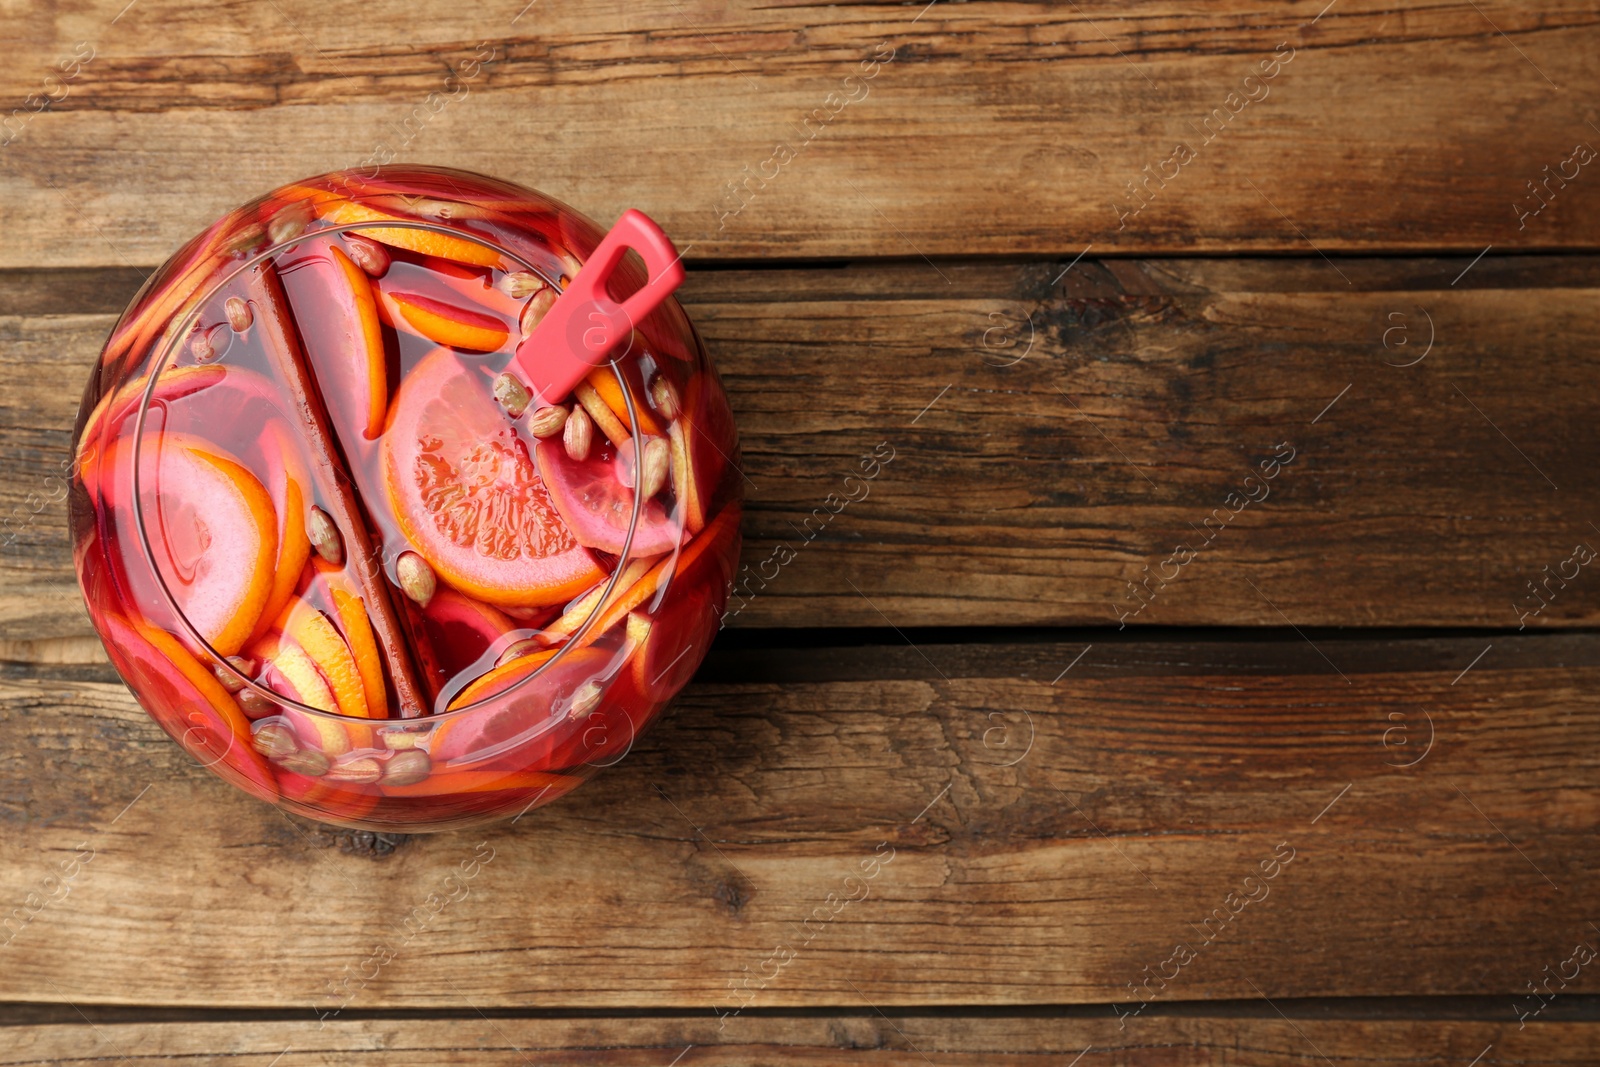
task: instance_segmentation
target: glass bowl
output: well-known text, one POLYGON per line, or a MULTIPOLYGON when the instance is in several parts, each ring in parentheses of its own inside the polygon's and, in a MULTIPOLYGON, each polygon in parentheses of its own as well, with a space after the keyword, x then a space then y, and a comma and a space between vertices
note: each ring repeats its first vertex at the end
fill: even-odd
MULTIPOLYGON (((382 167, 327 175, 288 185, 231 212, 182 248, 142 287, 113 330, 85 391, 77 426, 70 511, 78 576, 94 624, 113 663, 151 718, 209 769, 255 796, 302 815, 350 827, 414 832, 455 828, 517 815, 566 793, 599 767, 614 764, 698 668, 718 627, 738 558, 741 499, 737 436, 720 382, 688 317, 671 296, 637 319, 571 390, 545 397, 526 373, 575 339, 534 334, 606 236, 591 220, 538 192, 466 172, 422 167, 382 167)), ((646 287, 647 273, 631 253, 602 281, 616 302, 646 287)))

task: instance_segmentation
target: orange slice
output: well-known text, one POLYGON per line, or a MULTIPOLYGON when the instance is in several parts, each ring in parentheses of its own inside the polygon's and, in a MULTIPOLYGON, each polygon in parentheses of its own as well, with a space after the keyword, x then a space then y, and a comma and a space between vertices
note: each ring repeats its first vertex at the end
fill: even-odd
MULTIPOLYGON (((214 650, 224 656, 236 654, 253 633, 275 583, 274 568, 277 557, 277 518, 271 496, 252 473, 218 447, 188 434, 169 433, 147 434, 141 454, 140 483, 145 530, 160 574, 185 618, 214 650)), ((134 447, 131 439, 119 441, 117 451, 134 447)))
POLYGON ((392 325, 439 344, 474 352, 490 352, 502 348, 509 336, 509 331, 501 320, 486 314, 455 306, 422 294, 382 290, 384 298, 384 318, 392 325))
POLYGON ((364 435, 373 440, 381 430, 385 417, 388 395, 386 361, 381 327, 371 281, 367 274, 352 261, 340 246, 330 245, 329 252, 341 275, 344 286, 339 295, 352 305, 357 329, 355 364, 358 373, 365 372, 367 422, 364 435))
POLYGON ((582 778, 578 776, 529 771, 514 772, 486 770, 439 771, 417 784, 401 786, 384 785, 381 791, 387 796, 414 797, 510 790, 548 790, 543 795, 552 800, 581 783, 582 778))
POLYGON ((362 675, 346 641, 329 619, 302 599, 295 598, 278 619, 278 625, 285 637, 305 652, 329 687, 340 714, 356 718, 369 718, 362 675))
POLYGON ((486 699, 485 705, 444 719, 429 740, 428 750, 436 765, 451 764, 451 769, 501 759, 525 768, 548 766, 543 761, 588 726, 599 709, 592 707, 575 718, 574 704, 585 687, 593 683, 605 687, 621 665, 616 651, 590 648, 570 651, 536 678, 527 677, 555 656, 557 649, 542 650, 497 667, 474 681, 449 704, 452 711, 486 699))
MULTIPOLYGON (((469 239, 420 228, 374 226, 352 231, 391 246, 458 262, 481 266, 499 266, 501 255, 486 245, 469 239)), ((347 200, 321 202, 315 207, 319 217, 337 225, 354 223, 403 221, 396 216, 347 200)))
MULTIPOLYGON (((574 395, 588 414, 611 442, 619 448, 631 441, 631 434, 623 419, 616 414, 594 386, 587 379, 574 387, 574 395)), ((605 374, 610 375, 610 367, 604 367, 605 374)), ((590 378, 595 376, 592 372, 590 378)))
MULTIPOLYGON (((596 611, 604 591, 603 587, 597 587, 579 600, 545 629, 545 637, 553 641, 570 636, 596 611)), ((608 607, 633 591, 642 577, 657 563, 659 559, 641 558, 632 558, 626 564, 610 598, 607 602, 608 607)))
POLYGON ((670 470, 673 487, 684 518, 684 527, 692 533, 699 532, 707 520, 715 493, 737 450, 737 443, 731 413, 724 397, 708 371, 691 379, 684 391, 683 411, 669 430, 671 450, 670 470))
MULTIPOLYGON (((618 424, 627 440, 632 438, 626 432, 630 421, 622 387, 611 365, 602 365, 595 368, 586 378, 586 382, 618 424)), ((628 385, 641 434, 660 437, 664 432, 651 410, 641 401, 641 390, 636 386, 637 364, 630 363, 625 365, 622 375, 629 380, 628 385)), ((612 437, 609 428, 606 435, 619 446, 624 442, 612 437)), ((584 407, 594 417, 594 411, 586 401, 584 407)))
POLYGON ((477 678, 460 692, 450 703, 447 710, 455 710, 499 692, 532 673, 534 669, 551 659, 558 650, 553 648, 538 651, 522 656, 496 667, 477 678))
POLYGON ((513 298, 494 286, 484 272, 447 261, 433 260, 425 264, 435 279, 441 282, 453 292, 460 295, 486 312, 514 324, 520 320, 526 300, 513 298))
POLYGON ((354 659, 360 676, 369 718, 387 718, 388 701, 382 657, 377 645, 365 602, 358 594, 353 584, 338 568, 319 559, 313 564, 318 577, 314 580, 324 585, 339 627, 354 659))
POLYGON ((310 480, 295 444, 281 424, 269 421, 263 435, 263 449, 266 455, 267 485, 278 517, 278 547, 272 587, 252 637, 259 638, 288 605, 310 554, 310 546, 305 521, 310 480))
POLYGON ((302 183, 294 183, 276 189, 271 195, 272 200, 281 201, 285 205, 304 200, 316 205, 348 200, 348 195, 302 183))
MULTIPOLYGON (((149 378, 148 373, 140 375, 102 396, 88 416, 78 442, 78 468, 90 493, 97 493, 100 458, 121 433, 125 420, 136 414, 149 378)), ((170 368, 160 375, 152 392, 151 405, 177 400, 223 381, 229 373, 223 366, 213 364, 170 368)))
POLYGON ((277 777, 283 800, 292 811, 322 820, 333 820, 357 824, 377 806, 381 799, 380 793, 358 791, 369 787, 355 786, 348 782, 330 780, 325 777, 311 777, 288 771, 278 767, 277 777))
MULTIPOLYGON (((263 674, 263 682, 268 688, 304 705, 331 713, 337 710, 337 702, 332 690, 309 655, 289 638, 273 633, 251 645, 251 653, 268 665, 263 674)), ((340 722, 320 715, 308 714, 286 706, 282 712, 290 720, 301 739, 331 757, 341 755, 352 749, 351 736, 340 722)))
POLYGON ((176 740, 208 766, 263 800, 275 801, 279 793, 269 767, 251 745, 251 726, 234 699, 222 686, 213 673, 193 657, 175 638, 158 628, 108 612, 100 618, 111 658, 151 716, 176 740))
POLYGON ((324 239, 314 239, 298 246, 280 265, 283 284, 301 326, 306 355, 322 389, 338 401, 328 405, 336 421, 354 415, 355 430, 370 441, 381 431, 388 403, 387 360, 383 342, 382 325, 371 280, 338 245, 324 239))
MULTIPOLYGON (((148 374, 142 374, 101 397, 85 421, 82 438, 85 442, 136 412, 149 379, 148 374)), ((152 405, 178 399, 220 382, 229 374, 228 370, 219 364, 172 366, 161 374, 152 393, 152 405)))
POLYGON ((195 250, 181 265, 152 277, 145 287, 153 294, 149 300, 115 329, 102 354, 102 361, 106 366, 125 354, 131 354, 137 361, 188 299, 201 289, 210 272, 219 272, 232 257, 217 251, 214 244, 231 216, 221 220, 203 235, 191 243, 195 250))
MULTIPOLYGON (((739 537, 739 509, 730 507, 724 509, 715 520, 676 554, 668 556, 650 568, 646 574, 619 595, 611 598, 601 610, 599 618, 578 643, 578 648, 588 645, 653 596, 664 584, 676 580, 679 575, 687 583, 698 579, 690 573, 702 559, 714 561, 734 545, 739 537)), ((714 574, 709 580, 715 582, 723 579, 714 574)))
POLYGON ((636 688, 649 700, 667 701, 687 684, 704 658, 717 631, 720 618, 717 609, 720 590, 701 586, 672 589, 659 609, 652 616, 636 611, 629 614, 627 621, 628 642, 636 650, 632 661, 636 688))

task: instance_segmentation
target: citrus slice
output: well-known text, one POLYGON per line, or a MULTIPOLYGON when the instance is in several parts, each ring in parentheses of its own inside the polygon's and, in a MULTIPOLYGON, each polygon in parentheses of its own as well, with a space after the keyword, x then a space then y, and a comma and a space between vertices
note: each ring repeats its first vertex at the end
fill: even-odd
POLYGON ((401 532, 448 585, 495 606, 532 607, 563 603, 606 577, 593 555, 577 541, 558 515, 526 445, 502 407, 491 398, 489 378, 466 368, 452 351, 440 348, 422 359, 402 382, 383 440, 384 479, 401 532))
POLYGON ((380 289, 383 317, 389 324, 436 343, 474 352, 490 352, 502 348, 509 336, 509 331, 502 320, 484 313, 460 307, 419 293, 380 289))
MULTIPOLYGON (((556 438, 538 442, 535 451, 539 473, 557 512, 579 544, 615 555, 621 555, 634 507, 635 491, 621 483, 617 459, 595 454, 584 460, 574 460, 556 438)), ((644 502, 630 549, 630 558, 659 555, 669 551, 681 541, 682 530, 658 500, 651 498, 644 502)))
POLYGON ((503 757, 532 769, 572 733, 582 729, 584 715, 574 716, 574 699, 587 683, 603 684, 606 673, 613 673, 614 652, 590 648, 567 653, 548 670, 529 680, 528 676, 553 658, 558 650, 541 650, 493 669, 470 684, 450 704, 451 711, 487 699, 488 705, 444 720, 429 740, 429 752, 435 763, 452 762, 455 767, 468 766, 503 757))
POLYGON ((491 279, 484 271, 441 260, 429 260, 423 264, 432 274, 433 279, 439 281, 453 293, 465 297, 472 305, 513 324, 520 320, 526 300, 514 298, 491 284, 491 279))
POLYGON ((140 703, 162 728, 203 763, 261 799, 276 801, 279 792, 269 768, 250 744, 250 725, 237 703, 214 676, 173 637, 158 628, 108 612, 100 616, 108 653, 121 675, 128 680, 140 703))
POLYGON ((309 476, 295 444, 281 423, 268 422, 262 437, 267 489, 272 499, 277 517, 277 553, 272 587, 252 637, 259 637, 287 606, 310 554, 310 546, 305 520, 310 485, 309 476))
POLYGON ((553 769, 574 768, 593 761, 613 766, 631 751, 634 743, 665 702, 648 699, 638 687, 629 664, 636 661, 639 650, 630 633, 620 648, 609 648, 603 652, 594 646, 568 653, 575 656, 604 656, 604 666, 595 670, 594 683, 604 685, 603 694, 591 713, 568 728, 552 733, 552 746, 540 765, 553 769))
POLYGON ((303 775, 278 766, 273 768, 284 800, 291 810, 321 820, 332 818, 347 822, 355 822, 362 819, 376 807, 382 797, 375 792, 362 792, 360 787, 347 782, 303 775))
POLYGON ((311 586, 325 594, 324 601, 329 607, 355 661, 361 680, 369 717, 382 718, 387 716, 388 699, 382 657, 377 645, 365 602, 359 595, 352 581, 337 567, 319 559, 314 562, 315 575, 311 586))
POLYGON ((434 796, 477 792, 544 790, 542 797, 554 799, 579 784, 582 779, 575 776, 528 771, 463 770, 436 773, 413 785, 383 785, 382 792, 388 796, 411 797, 434 796))
MULTIPOLYGON (((140 458, 140 484, 144 529, 158 570, 182 615, 214 650, 225 656, 237 653, 253 632, 274 586, 274 565, 277 559, 277 518, 271 497, 254 475, 216 446, 190 435, 167 432, 145 435, 140 458)), ((118 449, 133 447, 125 439, 118 449)))
MULTIPOLYGON (((79 463, 87 486, 97 465, 92 461, 97 448, 103 447, 118 435, 124 420, 137 412, 144 390, 149 383, 148 375, 141 375, 101 397, 86 419, 79 440, 79 463)), ((170 368, 159 376, 152 394, 152 405, 185 397, 222 381, 229 372, 221 365, 211 364, 170 368)))
MULTIPOLYGON (((272 691, 308 707, 331 713, 336 712, 337 702, 332 690, 308 654, 291 639, 274 632, 250 645, 250 653, 265 664, 260 676, 260 683, 272 691)), ((296 708, 284 707, 282 712, 302 741, 331 757, 344 754, 352 748, 351 736, 340 722, 325 716, 306 713, 296 708)))
MULTIPOLYGON (((357 229, 352 232, 391 246, 462 263, 491 267, 499 265, 501 258, 498 252, 483 243, 422 228, 374 226, 357 229)), ((397 217, 348 200, 335 200, 318 204, 316 210, 319 217, 338 225, 354 223, 402 221, 397 217)))
MULTIPOLYGON (((589 617, 595 613, 604 593, 604 587, 597 587, 572 604, 560 616, 545 628, 545 637, 554 644, 576 632, 589 617)), ((606 602, 607 606, 632 592, 637 583, 658 561, 650 558, 633 558, 628 561, 617 580, 610 597, 606 602)))
POLYGON ((261 684, 273 691, 309 707, 328 712, 336 711, 337 703, 331 688, 302 648, 275 630, 252 644, 249 649, 250 653, 264 664, 261 674, 261 684))
POLYGON ((423 610, 424 630, 430 643, 442 659, 446 673, 452 676, 473 666, 492 648, 505 643, 503 639, 519 630, 519 624, 492 606, 468 597, 452 589, 439 589, 423 610))
POLYGON ((717 631, 719 618, 714 594, 710 588, 685 586, 673 590, 654 614, 648 615, 636 611, 627 616, 628 641, 637 649, 633 658, 634 681, 640 693, 650 700, 667 701, 687 684, 703 660, 717 631))
POLYGON ((685 527, 691 533, 698 533, 707 521, 717 489, 727 469, 734 461, 737 445, 732 416, 721 390, 707 380, 711 372, 708 368, 704 373, 691 378, 684 391, 683 411, 669 431, 671 447, 671 478, 685 527))
POLYGON ((452 711, 501 692, 529 675, 538 667, 553 658, 557 650, 552 648, 534 652, 497 666, 473 681, 454 698, 447 709, 452 711))
POLYGON ((356 430, 369 441, 377 436, 383 425, 388 398, 387 367, 381 323, 371 280, 336 244, 320 241, 301 245, 280 266, 280 275, 299 324, 306 355, 324 394, 336 400, 328 406, 335 419, 354 415, 356 430))
MULTIPOLYGON (((614 412, 611 407, 588 381, 581 381, 574 387, 574 395, 583 408, 612 444, 620 448, 626 443, 631 442, 631 434, 623 418, 614 412)), ((605 368, 608 374, 610 368, 605 368)))
POLYGON ((130 356, 130 365, 138 364, 148 352, 147 346, 158 339, 161 331, 168 326, 183 304, 231 260, 231 256, 219 248, 220 241, 231 231, 234 215, 229 215, 213 224, 206 232, 193 239, 163 268, 146 281, 135 300, 133 313, 124 315, 107 342, 101 357, 103 365, 108 366, 124 355, 130 356))
POLYGON ((628 614, 647 602, 660 590, 674 583, 680 583, 689 588, 699 587, 715 590, 724 589, 731 576, 731 566, 722 561, 726 558, 736 558, 739 535, 739 509, 727 506, 705 529, 678 552, 653 565, 641 578, 619 594, 613 596, 599 612, 599 617, 579 642, 580 647, 589 644, 608 631, 628 614), (708 571, 701 568, 721 568, 708 571))
POLYGON ((330 688, 338 712, 348 717, 365 718, 369 716, 362 676, 355 659, 344 638, 328 618, 301 598, 294 598, 278 619, 278 627, 286 638, 302 649, 330 688))
MULTIPOLYGON (((595 368, 586 378, 586 382, 625 431, 630 422, 627 403, 624 398, 623 389, 612 366, 607 364, 595 368)), ((628 392, 633 402, 633 408, 638 417, 640 433, 650 436, 661 436, 665 433, 653 413, 642 401, 643 392, 639 387, 637 361, 630 360, 623 364, 623 377, 628 380, 628 392)), ((623 443, 613 438, 613 442, 619 446, 623 443)), ((585 403, 592 416, 594 411, 585 403)))

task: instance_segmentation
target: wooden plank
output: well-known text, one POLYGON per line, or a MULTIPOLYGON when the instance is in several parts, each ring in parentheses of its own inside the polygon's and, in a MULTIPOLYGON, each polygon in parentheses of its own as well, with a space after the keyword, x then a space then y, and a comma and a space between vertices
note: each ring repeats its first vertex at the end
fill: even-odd
MULTIPOLYGON (((730 626, 1119 625, 1456 625, 1547 628, 1600 622, 1600 583, 1571 561, 1575 546, 1599 539, 1600 427, 1591 401, 1600 363, 1591 340, 1600 261, 1587 256, 1412 260, 1244 260, 1093 261, 1028 263, 894 264, 823 269, 702 271, 692 274, 685 298, 721 367, 742 431, 748 497, 746 564, 730 626), (1285 441, 1295 457, 1268 484, 1259 469, 1285 441), (861 458, 883 448, 895 458, 863 481, 861 458), (1198 554, 1181 566, 1173 552, 1182 543, 1198 554)), ((71 574, 62 482, 77 394, 111 319, 78 312, 75 295, 48 304, 28 273, 0 280, 0 541, 0 641, 88 634, 71 574)))
POLYGON ((1600 870, 1595 756, 1600 740, 1600 635, 1435 639, 1264 638, 1246 642, 1133 641, 771 649, 718 653, 669 717, 624 762, 567 799, 499 829, 406 839, 323 833, 222 785, 159 733, 103 668, 7 669, 1 681, 0 898, 12 927, 0 952, 0 1000, 276 1008, 335 1018, 370 1009, 669 1008, 722 1014, 801 1006, 1117 1003, 1130 1029, 1176 999, 1474 994, 1502 998, 1507 1021, 1532 1008, 1527 984, 1550 980, 1549 993, 1600 993, 1593 969, 1571 965, 1575 944, 1600 945, 1585 908, 1600 870))
POLYGON ((647 210, 695 257, 1019 254, 1131 253, 1345 250, 1595 249, 1600 246, 1600 185, 1574 157, 1575 145, 1600 140, 1580 102, 1600 80, 1600 27, 1592 0, 1509 7, 1304 0, 1273 8, 1232 0, 1183 7, 1086 3, 788 5, 681 0, 481 10, 298 0, 213 11, 151 1, 59 13, 40 1, 9 6, 0 21, 12 51, 0 95, 13 102, 0 186, 8 223, 0 266, 154 265, 225 209, 285 180, 384 158, 451 164, 533 184, 607 221, 629 206, 647 210))
POLYGON ((1589 1065, 1600 1052, 1600 1027, 1592 1023, 1533 1023, 1523 1030, 1505 1022, 1283 1018, 1158 1018, 1122 1031, 1111 1018, 956 1017, 858 1012, 815 1018, 767 1017, 736 1020, 723 1030, 707 1019, 560 1019, 472 1018, 343 1022, 269 1021, 8 1027, 0 1064, 100 1064, 110 1057, 156 1057, 173 1066, 224 1062, 248 1067, 365 1064, 487 1065, 540 1063, 541 1067, 685 1067, 856 1064, 878 1067, 922 1067, 931 1062, 956 1065, 1183 1064, 1241 1067, 1299 1067, 1319 1060, 1399 1067, 1460 1067, 1488 1049, 1487 1063, 1589 1065))

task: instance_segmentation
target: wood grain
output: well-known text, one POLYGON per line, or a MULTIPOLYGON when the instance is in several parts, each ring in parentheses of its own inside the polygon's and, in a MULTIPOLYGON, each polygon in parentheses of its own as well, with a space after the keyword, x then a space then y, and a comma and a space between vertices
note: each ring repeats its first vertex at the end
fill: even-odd
POLYGON ((488 1065, 537 1063, 544 1067, 715 1067, 826 1064, 921 1067, 929 1063, 961 1065, 1066 1065, 1078 1057, 1083 1066, 1178 1064, 1242 1067, 1297 1067, 1320 1060, 1372 1067, 1460 1067, 1492 1045, 1492 1063, 1588 1065, 1600 1051, 1600 1027, 1592 1023, 1535 1023, 1520 1032, 1514 1024, 1465 1021, 1275 1018, 1156 1018, 1124 1031, 1108 1018, 1005 1018, 880 1014, 865 1010, 817 1018, 769 1017, 733 1020, 724 1030, 709 1020, 637 1019, 528 1020, 483 1017, 328 1023, 272 1021, 9 1027, 0 1065, 104 1063, 108 1057, 158 1058, 174 1066, 223 1062, 251 1067, 365 1064, 488 1065))
POLYGON ((0 184, 8 225, 0 266, 153 266, 224 210, 279 183, 380 158, 453 165, 527 182, 605 221, 634 206, 654 215, 693 257, 1038 254, 1276 251, 1456 251, 1600 248, 1600 183, 1588 173, 1548 186, 1541 211, 1527 186, 1599 136, 1584 102, 1600 78, 1600 21, 1592 0, 1487 9, 1469 2, 1388 4, 1219 0, 1177 8, 1160 3, 848 4, 829 6, 684 0, 546 7, 282 2, 217 8, 148 0, 119 15, 122 2, 58 11, 39 1, 8 6, 0 22, 13 50, 0 90, 12 113, 0 184), (1245 82, 1277 53, 1293 56, 1266 82, 1245 82), (1124 219, 1133 182, 1149 190, 1149 206, 1124 219), (870 79, 860 80, 879 46, 895 50, 870 79), (1186 165, 1166 163, 1182 141, 1195 155, 1186 165), (491 57, 467 77, 463 62, 491 57))
MULTIPOLYGON (((1588 256, 1429 259, 1137 260, 1050 262, 870 264, 831 268, 694 272, 684 296, 720 367, 741 429, 747 480, 746 557, 731 626, 1210 625, 1562 627, 1600 622, 1600 583, 1568 563, 1577 544, 1600 545, 1600 426, 1592 387, 1600 366, 1591 338, 1600 262, 1588 256), (1296 457, 1263 489, 1259 466, 1285 441, 1296 457), (882 446, 895 454, 874 479, 860 480, 862 458, 882 446), (1198 551, 1188 564, 1169 562, 1180 542, 1198 551), (1232 513, 1243 495, 1271 494, 1232 513)), ((0 640, 85 637, 89 633, 70 568, 63 481, 77 398, 111 318, 76 312, 78 294, 49 303, 31 273, 0 277, 0 542, 0 640)))
MULTIPOLYGON (((512 825, 476 833, 403 839, 327 833, 289 819, 215 780, 155 729, 104 667, 6 668, 1 684, 0 899, 15 925, 0 948, 0 1000, 275 1008, 331 1018, 374 1009, 667 1008, 711 1012, 807 1006, 1106 1004, 1151 1015, 1178 999, 1475 994, 1503 998, 1504 1022, 1529 1007, 1526 986, 1560 970, 1578 943, 1598 944, 1586 910, 1600 872, 1595 754, 1600 745, 1600 635, 1374 640, 1319 636, 1314 645, 1288 632, 1247 642, 1117 641, 754 649, 717 653, 668 718, 619 765, 573 795, 512 825), (89 853, 66 883, 61 863, 89 853), (1179 943, 1195 958, 1170 964, 1179 943)), ((1600 992, 1590 967, 1562 991, 1600 992)))

